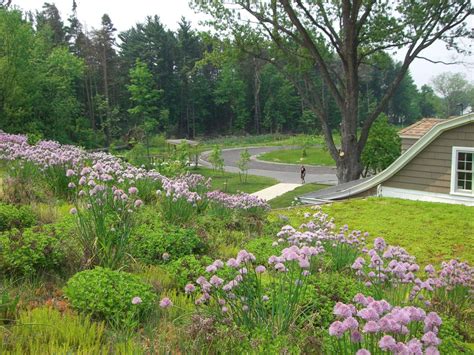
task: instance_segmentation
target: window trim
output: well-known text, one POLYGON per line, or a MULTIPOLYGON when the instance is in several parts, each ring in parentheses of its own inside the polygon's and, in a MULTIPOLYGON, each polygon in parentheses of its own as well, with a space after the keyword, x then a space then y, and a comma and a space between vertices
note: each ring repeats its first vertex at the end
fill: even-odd
MULTIPOLYGON (((451 185, 450 194, 455 195, 464 196, 468 196, 470 197, 474 196, 474 174, 473 177, 473 182, 472 187, 473 187, 471 191, 465 190, 457 190, 457 183, 456 179, 457 175, 457 157, 459 152, 463 152, 470 153, 474 154, 474 147, 466 147, 452 146, 451 173, 451 185)), ((474 161, 473 163, 473 175, 474 173, 474 161)))

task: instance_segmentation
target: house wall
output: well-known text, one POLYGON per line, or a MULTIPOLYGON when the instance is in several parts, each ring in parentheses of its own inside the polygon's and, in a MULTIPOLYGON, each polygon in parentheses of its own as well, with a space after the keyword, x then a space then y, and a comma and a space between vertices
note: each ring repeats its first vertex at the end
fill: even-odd
POLYGON ((401 152, 402 154, 415 143, 418 139, 419 138, 408 138, 402 137, 401 140, 401 152))
POLYGON ((452 146, 474 147, 474 123, 470 123, 444 132, 426 147, 402 169, 382 184, 383 186, 404 189, 448 194, 450 193, 452 146))

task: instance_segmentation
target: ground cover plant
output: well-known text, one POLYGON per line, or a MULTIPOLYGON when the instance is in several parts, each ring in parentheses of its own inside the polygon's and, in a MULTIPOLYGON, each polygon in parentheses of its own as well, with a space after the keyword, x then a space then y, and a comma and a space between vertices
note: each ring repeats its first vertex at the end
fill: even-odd
MULTIPOLYGON (((133 166, 110 154, 87 152, 81 149, 46 141, 31 145, 22 136, 0 135, 0 158, 6 179, 2 183, 5 199, 3 216, 12 216, 0 232, 0 308, 1 320, 0 349, 2 353, 223 353, 420 354, 457 353, 468 352, 474 328, 473 307, 474 268, 467 263, 469 255, 458 248, 449 255, 458 259, 425 254, 422 249, 402 245, 405 239, 411 238, 410 231, 397 237, 388 230, 384 233, 360 227, 347 215, 351 228, 338 215, 338 205, 324 207, 302 207, 271 212, 268 203, 245 193, 231 194, 214 189, 208 177, 191 173, 163 175, 157 171, 133 166), (7 188, 21 177, 22 184, 40 193, 23 195, 21 201, 11 198, 12 189, 7 188), (40 207, 46 204, 55 209, 46 219, 40 207), (334 208, 336 219, 325 213, 334 208), (36 203, 30 208, 25 207, 31 199, 36 203), (54 189, 52 181, 62 186, 54 189)), ((360 215, 377 210, 392 216, 401 214, 381 206, 388 201, 370 199, 357 207, 360 215)), ((468 209, 428 209, 424 212, 427 218, 439 218, 446 212, 455 226, 460 222, 451 217, 470 213, 468 209)), ((440 229, 438 239, 457 243, 458 233, 452 241, 440 229)), ((473 244, 466 238, 464 250, 469 251, 473 244)), ((429 243, 415 231, 419 243, 429 243)))

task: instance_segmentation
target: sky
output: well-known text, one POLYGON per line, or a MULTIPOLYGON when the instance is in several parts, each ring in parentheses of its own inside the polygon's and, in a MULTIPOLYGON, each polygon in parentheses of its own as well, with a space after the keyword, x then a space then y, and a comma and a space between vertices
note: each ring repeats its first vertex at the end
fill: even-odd
MULTIPOLYGON (((158 15, 162 23, 171 30, 176 30, 182 15, 191 23, 194 28, 205 29, 199 26, 199 22, 205 19, 204 14, 196 14, 188 5, 188 0, 134 0, 130 1, 116 0, 76 0, 78 7, 78 17, 88 30, 99 27, 101 18, 104 13, 108 14, 118 31, 125 31, 137 23, 143 21, 147 15, 158 15)), ((420 87, 424 84, 429 84, 433 77, 443 72, 461 72, 466 79, 474 83, 474 56, 462 56, 453 51, 448 51, 443 43, 436 43, 423 52, 422 55, 436 61, 453 62, 463 62, 464 64, 451 65, 433 64, 427 61, 418 59, 411 64, 410 71, 416 84, 420 87)), ((12 0, 12 4, 26 10, 40 10, 44 0, 12 0)), ((46 0, 57 5, 64 22, 71 12, 72 0, 46 0)), ((471 15, 469 27, 474 29, 474 19, 471 15)), ((403 54, 399 53, 394 57, 399 60, 403 59, 403 54)), ((473 39, 469 43, 474 46, 473 39)))

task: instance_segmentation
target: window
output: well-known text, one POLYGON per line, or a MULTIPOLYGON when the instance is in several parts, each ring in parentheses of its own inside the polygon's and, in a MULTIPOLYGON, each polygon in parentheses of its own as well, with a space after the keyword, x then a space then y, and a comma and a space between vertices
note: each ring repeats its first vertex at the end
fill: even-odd
POLYGON ((451 193, 454 193, 466 195, 473 195, 473 189, 474 183, 473 179, 474 173, 474 148, 453 147, 452 162, 451 191, 451 193))

